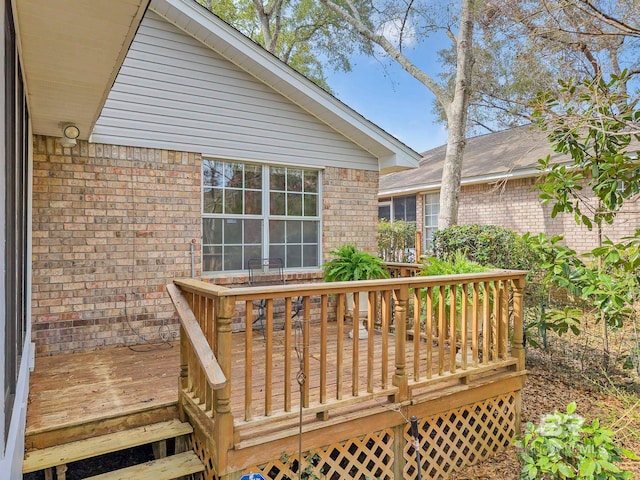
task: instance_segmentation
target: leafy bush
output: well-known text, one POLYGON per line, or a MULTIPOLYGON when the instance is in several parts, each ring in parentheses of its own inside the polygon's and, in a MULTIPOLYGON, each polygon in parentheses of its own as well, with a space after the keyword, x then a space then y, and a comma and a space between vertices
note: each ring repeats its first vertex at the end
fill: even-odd
MULTIPOLYGON (((423 257, 423 266, 418 275, 423 276, 460 274, 469 273, 478 273, 486 271, 490 269, 468 259, 461 251, 457 251, 443 259, 432 257, 423 257)), ((433 303, 435 309, 439 301, 439 289, 444 287, 446 308, 449 308, 451 291, 452 287, 447 287, 433 286, 433 303)), ((456 298, 461 298, 462 294, 462 288, 459 284, 456 288, 456 298)), ((426 298, 427 290, 422 290, 421 295, 423 299, 426 298)), ((457 303, 456 309, 461 312, 461 304, 457 303)), ((472 291, 468 291, 469 299, 471 299, 472 291)))
POLYGON ((462 251, 459 250, 442 258, 432 257, 423 257, 424 263, 419 275, 423 276, 444 275, 486 272, 488 268, 478 263, 468 259, 462 251))
POLYGON ((414 255, 416 226, 415 222, 409 222, 398 220, 391 222, 381 219, 378 224, 377 232, 378 234, 378 250, 380 257, 389 262, 410 262, 415 261, 415 253, 414 255))
POLYGON ((474 225, 459 225, 435 232, 433 242, 433 249, 436 257, 443 258, 457 251, 462 251, 467 258, 482 265, 508 269, 530 269, 534 262, 533 255, 526 242, 514 231, 495 225, 474 225))
POLYGON ((341 247, 330 252, 335 258, 324 264, 324 280, 330 282, 339 281, 366 280, 384 278, 389 276, 383 260, 365 251, 357 249, 357 246, 351 243, 347 243, 341 247))
POLYGON ((601 428, 597 419, 590 424, 585 424, 584 418, 576 414, 576 405, 574 401, 567 406, 566 413, 556 412, 545 416, 537 428, 531 423, 527 424, 524 435, 515 441, 520 451, 519 455, 522 462, 521 479, 541 479, 546 480, 571 478, 589 480, 620 480, 633 478, 633 473, 619 468, 615 464, 624 458, 637 459, 635 454, 614 444, 611 431, 601 428))

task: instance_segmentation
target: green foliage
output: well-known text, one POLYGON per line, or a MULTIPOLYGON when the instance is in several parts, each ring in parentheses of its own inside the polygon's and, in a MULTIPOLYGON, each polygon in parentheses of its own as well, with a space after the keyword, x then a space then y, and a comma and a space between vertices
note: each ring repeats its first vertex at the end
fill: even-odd
POLYGON ((589 480, 620 480, 633 478, 633 473, 619 468, 616 464, 624 458, 639 459, 634 453, 616 446, 612 439, 612 432, 600 426, 599 421, 595 420, 590 424, 585 424, 584 418, 576 414, 576 405, 573 401, 567 406, 566 413, 556 412, 545 416, 539 426, 535 427, 532 423, 527 423, 524 435, 516 440, 516 445, 520 450, 519 455, 522 462, 521 479, 526 480, 540 479, 545 480, 571 478, 589 480))
POLYGON ((326 90, 331 91, 326 81, 325 68, 328 66, 338 70, 350 71, 351 67, 349 57, 352 52, 360 47, 359 39, 345 31, 338 19, 318 2, 311 0, 286 0, 279 2, 244 0, 196 0, 221 18, 302 74, 326 90), (265 24, 268 24, 268 35, 265 35, 265 24), (260 15, 258 8, 265 11, 260 15))
MULTIPOLYGON (((489 270, 489 268, 481 265, 468 259, 461 251, 457 251, 443 259, 435 257, 424 257, 423 267, 418 274, 419 276, 447 275, 471 273, 481 273, 489 270)), ((437 308, 439 301, 439 293, 441 287, 445 289, 444 296, 446 308, 450 305, 451 287, 447 287, 433 286, 433 302, 434 308, 437 308)), ((461 299, 462 293, 462 288, 459 284, 456 288, 456 297, 461 299)), ((426 289, 421 292, 423 299, 426 298, 426 289)), ((461 311, 461 306, 458 302, 456 309, 461 311)), ((470 300, 472 291, 467 292, 470 300)), ((484 295, 483 290, 480 295, 484 295)))
POLYGON ((572 157, 569 164, 550 164, 550 157, 540 160, 539 167, 545 174, 540 177, 539 186, 543 203, 553 203, 552 218, 561 212, 573 214, 576 222, 590 229, 595 225, 612 222, 626 200, 640 193, 640 166, 633 140, 640 141, 637 125, 640 118, 640 110, 636 110, 636 101, 630 101, 626 94, 626 85, 629 78, 626 71, 619 76, 613 74, 608 82, 601 78, 589 79, 576 83, 572 80, 560 83, 560 95, 543 94, 539 97, 534 116, 543 130, 547 132, 555 151, 572 157), (595 205, 584 192, 585 185, 590 188, 598 201, 595 205), (558 116, 558 110, 564 114, 558 116))
POLYGON ((489 268, 482 265, 469 259, 462 251, 458 250, 452 254, 444 256, 444 258, 432 257, 425 257, 422 270, 421 268, 419 275, 424 276, 461 274, 466 273, 478 273, 487 271, 489 268))
POLYGON ((358 249, 357 246, 351 243, 347 243, 338 249, 330 252, 334 258, 324 264, 323 268, 325 281, 333 282, 338 281, 367 280, 385 278, 389 277, 383 260, 367 252, 358 249))
POLYGON ((444 258, 458 251, 463 252, 470 260, 483 265, 509 269, 530 269, 533 262, 532 252, 522 238, 513 231, 496 225, 481 225, 476 224, 454 226, 435 232, 433 242, 434 255, 439 258, 444 258))
MULTIPOLYGON (((578 255, 573 249, 561 244, 562 236, 549 237, 544 234, 524 236, 540 262, 538 266, 542 283, 547 286, 564 288, 571 294, 581 299, 601 313, 610 327, 621 327, 633 313, 632 305, 640 298, 639 273, 636 267, 640 254, 638 250, 640 243, 637 235, 628 242, 616 244, 609 241, 603 242, 603 246, 586 255, 578 255), (601 268, 597 264, 599 258, 603 260, 601 268)), ((577 318, 576 312, 557 313, 551 312, 549 319, 566 319, 553 326, 554 322, 549 323, 556 332, 561 334, 567 331, 567 325, 575 334, 579 333, 576 322, 567 322, 570 317, 577 318)))
MULTIPOLYGON (((548 286, 560 286, 584 301, 604 320, 602 337, 606 363, 608 355, 607 327, 620 327, 634 315, 633 305, 640 299, 640 229, 634 235, 616 243, 603 236, 603 225, 612 223, 627 201, 640 193, 640 164, 637 144, 640 140, 638 99, 632 99, 627 95, 629 78, 627 71, 606 80, 601 77, 591 78, 577 82, 573 80, 560 82, 559 92, 540 94, 534 115, 539 125, 546 132, 555 151, 570 156, 570 161, 563 164, 551 164, 551 156, 539 161, 542 174, 538 182, 541 200, 552 205, 552 218, 561 213, 573 215, 575 222, 590 229, 596 228, 601 243, 588 254, 580 255, 560 243, 561 237, 529 236, 529 243, 541 258, 540 268, 543 280, 548 286)), ((567 330, 561 320, 557 325, 558 331, 567 330)), ((554 313, 556 319, 561 319, 561 315, 554 313)))
POLYGON ((378 223, 378 252, 381 258, 389 262, 410 262, 415 260, 414 256, 409 250, 415 247, 415 240, 416 226, 415 222, 410 222, 399 220, 392 222, 382 219, 378 223))

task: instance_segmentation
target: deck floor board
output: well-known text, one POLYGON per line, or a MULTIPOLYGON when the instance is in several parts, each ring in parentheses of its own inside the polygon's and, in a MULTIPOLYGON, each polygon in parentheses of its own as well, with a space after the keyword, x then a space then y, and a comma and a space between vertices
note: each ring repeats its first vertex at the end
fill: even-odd
MULTIPOLYGON (((32 372, 27 416, 27 436, 90 423, 100 420, 175 404, 178 398, 179 346, 177 342, 172 345, 109 348, 91 352, 36 358, 36 369, 32 372)), ((265 358, 266 346, 262 333, 257 331, 253 333, 253 385, 252 412, 255 418, 264 416, 265 395, 264 390, 265 366, 267 361, 273 362, 272 393, 273 413, 284 411, 285 373, 284 331, 275 331, 273 337, 273 353, 270 360, 265 358)), ((233 333, 232 360, 232 412, 237 423, 244 422, 244 332, 233 333)), ((319 326, 313 324, 311 332, 309 385, 311 402, 319 400, 320 366, 319 326)), ((328 332, 327 401, 337 398, 337 382, 336 371, 337 357, 337 325, 330 322, 328 332)), ((353 340, 347 336, 352 327, 344 325, 343 398, 350 398, 351 390, 353 340)), ((291 343, 291 383, 292 410, 297 411, 299 388, 295 378, 300 366, 295 350, 295 335, 291 343)), ((366 387, 368 339, 361 339, 359 343, 359 373, 360 391, 366 387)), ((380 372, 382 335, 377 331, 374 335, 374 369, 380 372)), ((389 345, 388 388, 394 373, 394 339, 390 334, 389 345)), ((407 340, 406 371, 411 375, 412 344, 407 340)), ((378 380, 373 389, 378 392, 382 386, 378 380)))

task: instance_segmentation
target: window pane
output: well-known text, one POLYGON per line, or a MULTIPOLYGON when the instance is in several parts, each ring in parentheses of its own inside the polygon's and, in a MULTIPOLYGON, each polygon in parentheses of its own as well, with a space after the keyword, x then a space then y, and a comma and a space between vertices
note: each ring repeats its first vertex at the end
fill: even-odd
POLYGON ((318 172, 306 171, 304 173, 304 191, 311 193, 318 193, 318 180, 319 176, 318 172))
POLYGON ((406 197, 405 210, 405 221, 416 221, 416 199, 415 195, 406 197))
POLYGON ((318 222, 310 222, 306 221, 308 222, 303 222, 303 242, 307 244, 318 244, 318 222))
POLYGON ((273 190, 285 191, 285 168, 281 168, 271 167, 270 172, 270 189, 273 190))
POLYGON ((301 266, 308 267, 318 266, 318 250, 317 245, 303 245, 303 265, 301 266))
POLYGON ((302 192, 302 178, 303 172, 300 170, 288 168, 287 171, 287 191, 294 192, 302 192))
POLYGON ((244 220, 244 244, 247 245, 253 244, 254 245, 260 245, 262 241, 262 220, 256 220, 244 220))
POLYGON ((302 247, 299 245, 287 245, 287 255, 285 263, 285 266, 289 268, 296 267, 302 267, 302 247))
POLYGON ((225 187, 241 188, 243 185, 243 164, 236 163, 232 163, 224 162, 224 176, 223 181, 225 187))
POLYGON ((274 244, 279 243, 285 243, 285 221, 275 221, 273 220, 269 222, 270 233, 269 231, 270 243, 274 244))
POLYGON ((262 167, 258 165, 245 165, 245 182, 244 187, 250 189, 256 189, 260 190, 262 187, 262 167))
POLYGON ((317 196, 313 195, 305 194, 304 197, 304 216, 318 216, 317 205, 317 196))
POLYGON ((286 238, 288 244, 293 243, 302 243, 302 222, 296 221, 286 221, 286 238))
POLYGON ((287 214, 290 216, 302 216, 302 195, 300 194, 291 193, 287 194, 287 205, 288 209, 287 214))
POLYGON ((210 160, 203 160, 202 178, 202 182, 203 186, 212 186, 216 185, 214 180, 215 166, 215 162, 210 160))
POLYGON ((245 247, 245 249, 244 269, 248 269, 248 260, 252 258, 259 258, 263 257, 261 253, 262 249, 260 245, 252 245, 254 246, 249 246, 245 247))
POLYGON ((286 215, 286 193, 273 193, 273 191, 270 195, 270 211, 271 215, 286 215))
POLYGON ((219 247, 203 247, 203 271, 218 271, 222 270, 222 247, 218 246, 219 247))
POLYGON ((224 244, 227 245, 234 244, 238 245, 242 243, 242 221, 235 219, 226 219, 224 226, 224 244))
POLYGON ((269 257, 274 258, 278 258, 283 259, 283 263, 284 262, 285 256, 285 246, 283 245, 270 245, 269 256, 269 257))
POLYGON ((258 191, 245 191, 245 214, 250 215, 258 215, 262 213, 262 192, 258 191))
POLYGON ((225 247, 224 254, 224 270, 243 270, 242 246, 235 246, 233 247, 225 247))
POLYGON ((222 213, 223 211, 222 206, 222 190, 216 188, 214 189, 208 188, 204 190, 203 197, 203 213, 222 213))
POLYGON ((203 221, 203 245, 209 245, 213 244, 220 245, 222 244, 222 220, 218 219, 205 218, 203 221))
POLYGON ((379 205, 378 210, 378 218, 380 219, 384 219, 388 221, 391 219, 390 211, 390 207, 389 203, 384 205, 379 205))
POLYGON ((243 214, 242 210, 243 196, 241 190, 225 190, 224 193, 225 204, 224 213, 229 214, 243 214))

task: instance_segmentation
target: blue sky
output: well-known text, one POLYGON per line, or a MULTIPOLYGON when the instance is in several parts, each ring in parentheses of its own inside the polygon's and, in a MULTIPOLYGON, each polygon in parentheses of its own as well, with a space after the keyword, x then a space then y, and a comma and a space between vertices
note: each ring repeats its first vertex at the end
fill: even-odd
MULTIPOLYGON (((407 73, 396 63, 383 58, 377 59, 360 55, 352 58, 352 72, 327 72, 328 83, 337 97, 359 113, 405 143, 419 153, 446 143, 447 135, 444 126, 435 122, 435 117, 432 112, 434 96, 426 87, 407 73)), ((421 68, 435 77, 439 67, 436 62, 436 51, 443 47, 424 44, 418 45, 408 53, 409 58, 421 68)))

